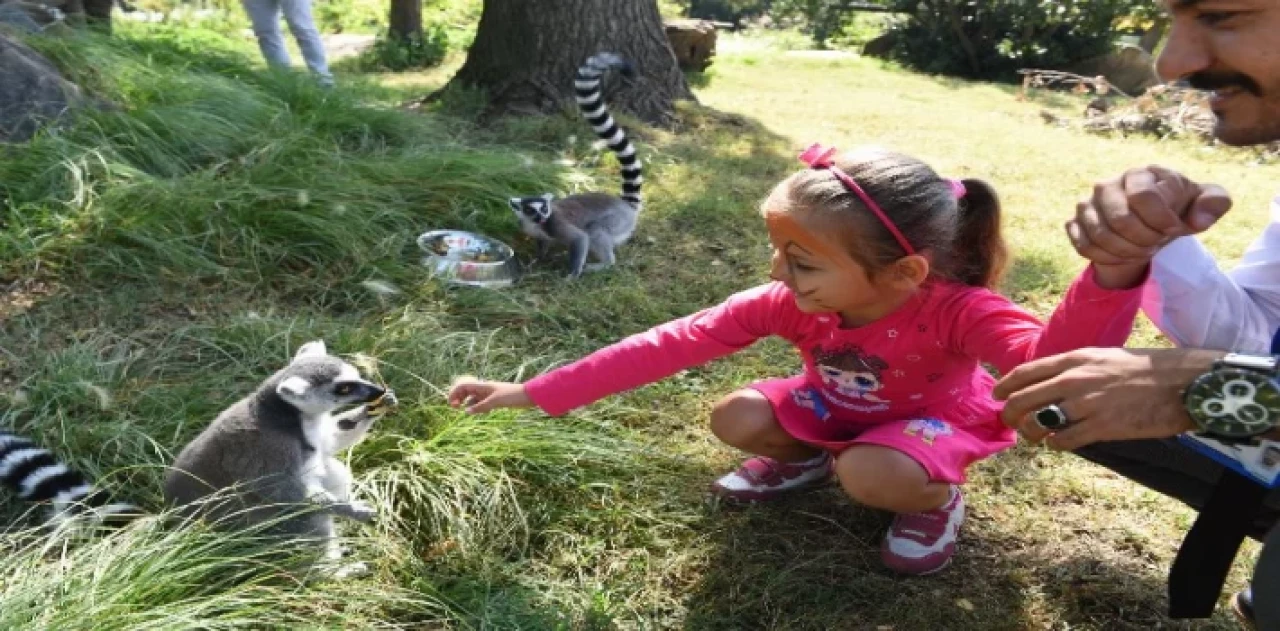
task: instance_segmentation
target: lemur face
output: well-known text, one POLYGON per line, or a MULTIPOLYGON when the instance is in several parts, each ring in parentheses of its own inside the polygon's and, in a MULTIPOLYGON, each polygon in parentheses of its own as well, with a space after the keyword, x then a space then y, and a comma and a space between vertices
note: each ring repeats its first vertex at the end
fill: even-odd
POLYGON ((545 223, 550 218, 552 211, 552 202, 554 198, 550 194, 540 196, 520 198, 514 197, 509 199, 509 205, 516 214, 537 224, 545 223))
POLYGON ((383 395, 385 389, 364 379, 355 367, 337 357, 328 354, 323 341, 315 341, 301 346, 275 390, 285 401, 306 415, 317 415, 331 412, 344 406, 370 402, 383 395))

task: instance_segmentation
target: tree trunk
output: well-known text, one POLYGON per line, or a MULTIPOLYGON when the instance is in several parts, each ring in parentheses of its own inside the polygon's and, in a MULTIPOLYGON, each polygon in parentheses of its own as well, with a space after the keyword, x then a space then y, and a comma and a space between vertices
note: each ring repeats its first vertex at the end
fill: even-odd
POLYGON ((84 0, 83 4, 88 24, 92 27, 111 33, 111 24, 112 12, 115 2, 114 0, 84 0))
POLYGON ((656 0, 486 0, 475 39, 465 63, 444 90, 457 86, 478 87, 486 90, 489 101, 485 116, 522 112, 553 112, 576 107, 573 88, 576 70, 588 57, 600 52, 615 52, 629 61, 636 69, 636 76, 627 81, 612 73, 605 82, 604 95, 611 109, 626 112, 654 125, 667 125, 674 119, 674 100, 694 100, 666 36, 656 0))
POLYGON ((963 22, 959 10, 955 2, 945 1, 948 21, 966 56, 975 78, 982 78, 982 66, 978 59, 975 48, 965 32, 963 22))
POLYGON ((422 0, 391 0, 390 4, 389 25, 389 33, 393 39, 401 41, 417 41, 422 39, 422 0))

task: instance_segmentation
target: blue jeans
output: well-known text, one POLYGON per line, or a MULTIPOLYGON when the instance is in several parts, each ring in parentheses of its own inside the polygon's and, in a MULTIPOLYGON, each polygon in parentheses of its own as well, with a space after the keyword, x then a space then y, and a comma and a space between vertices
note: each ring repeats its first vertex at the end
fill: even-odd
POLYGON ((280 18, 282 14, 299 46, 307 66, 319 79, 322 84, 331 85, 334 79, 328 68, 324 48, 312 15, 310 0, 241 0, 251 21, 261 51, 268 64, 274 67, 288 68, 291 63, 280 26, 280 18))

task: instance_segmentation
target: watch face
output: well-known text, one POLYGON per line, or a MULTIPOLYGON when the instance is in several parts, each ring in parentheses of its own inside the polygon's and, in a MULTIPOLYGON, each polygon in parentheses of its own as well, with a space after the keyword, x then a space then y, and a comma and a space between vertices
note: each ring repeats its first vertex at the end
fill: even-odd
POLYGON ((1235 368, 1219 368, 1201 376, 1188 387, 1184 402, 1189 413, 1202 430, 1208 433, 1232 437, 1251 437, 1272 429, 1280 418, 1280 387, 1273 383, 1269 375, 1251 370, 1235 368))

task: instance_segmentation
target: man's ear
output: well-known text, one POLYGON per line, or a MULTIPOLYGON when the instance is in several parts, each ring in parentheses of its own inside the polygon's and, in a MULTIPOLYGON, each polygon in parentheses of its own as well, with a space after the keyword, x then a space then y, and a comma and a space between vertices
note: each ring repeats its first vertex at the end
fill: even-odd
POLYGON ((303 344, 297 351, 294 357, 294 361, 306 357, 321 357, 327 355, 327 351, 325 343, 321 340, 316 340, 303 344))
POLYGON ((304 378, 297 376, 292 376, 280 382, 275 391, 284 398, 302 398, 310 387, 310 383, 304 378))

